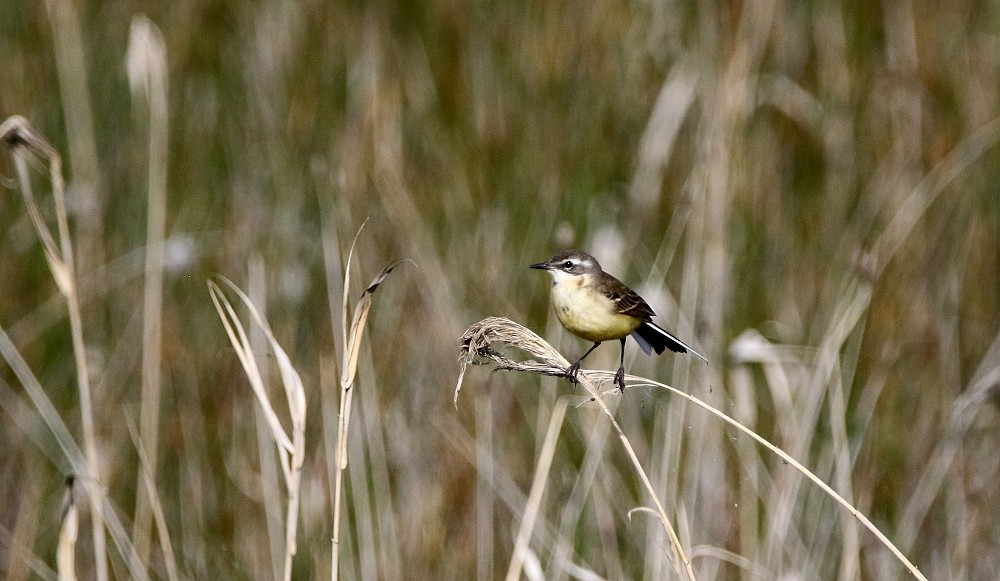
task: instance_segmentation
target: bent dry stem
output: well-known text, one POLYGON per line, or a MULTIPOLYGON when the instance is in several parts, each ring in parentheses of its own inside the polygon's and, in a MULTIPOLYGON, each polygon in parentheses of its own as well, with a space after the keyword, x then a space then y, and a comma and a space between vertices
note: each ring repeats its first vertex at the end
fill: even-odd
MULTIPOLYGON (((538 335, 519 324, 502 317, 489 317, 471 326, 462 337, 459 378, 455 389, 454 400, 457 408, 457 400, 468 366, 495 364, 495 370, 516 371, 563 377, 569 362, 538 335), (514 347, 529 354, 532 358, 522 361, 515 360, 494 348, 494 344, 506 347, 514 347)), ((857 518, 896 558, 915 578, 926 581, 925 577, 897 547, 862 513, 811 471, 782 450, 752 430, 706 402, 668 385, 637 376, 625 375, 628 387, 648 386, 665 389, 698 406, 749 436, 792 466, 857 518)), ((688 577, 694 579, 691 567, 653 489, 632 448, 595 386, 613 381, 613 372, 594 370, 581 370, 577 379, 591 392, 592 400, 597 402, 608 416, 655 505, 659 517, 688 573, 688 577)))
POLYGON ((100 469, 98 462, 96 430, 93 417, 91 387, 86 355, 75 268, 74 253, 66 210, 61 157, 45 138, 36 133, 25 118, 13 115, 0 125, 0 142, 8 147, 16 167, 19 186, 31 221, 42 243, 48 265, 59 290, 66 299, 78 386, 84 446, 87 467, 88 499, 92 515, 92 532, 96 579, 106 581, 109 577, 106 550, 105 523, 102 496, 100 469), (28 164, 36 156, 48 161, 52 198, 57 228, 58 244, 37 205, 32 194, 28 164))
MULTIPOLYGON (((498 370, 522 371, 564 378, 569 363, 562 355, 536 334, 523 326, 501 317, 489 317, 470 327, 462 337, 461 369, 454 395, 455 407, 467 367, 472 364, 487 364, 492 361, 498 370), (516 347, 532 355, 534 359, 519 361, 512 359, 493 349, 494 343, 516 347)), ((595 372, 581 369, 577 377, 579 384, 585 387, 609 419, 655 507, 656 512, 676 554, 672 559, 678 578, 695 579, 691 564, 644 469, 639 462, 631 444, 598 391, 595 372)))

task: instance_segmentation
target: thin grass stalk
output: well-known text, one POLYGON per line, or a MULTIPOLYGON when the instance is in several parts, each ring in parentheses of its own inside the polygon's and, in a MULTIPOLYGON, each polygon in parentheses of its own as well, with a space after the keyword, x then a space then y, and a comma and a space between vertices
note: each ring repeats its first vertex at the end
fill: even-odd
MULTIPOLYGON (((168 82, 165 45, 161 32, 147 17, 141 15, 133 18, 127 53, 127 70, 133 101, 133 108, 137 110, 144 104, 148 107, 148 131, 147 222, 144 280, 140 413, 140 427, 142 446, 148 456, 150 476, 155 482, 157 470, 157 446, 160 411, 163 291, 166 213, 168 130, 169 123, 167 98, 168 82)), ((151 509, 145 486, 138 486, 133 536, 137 550, 144 562, 148 559, 150 541, 151 509)))
MULTIPOLYGON (((510 370, 525 371, 558 377, 563 377, 569 363, 562 355, 535 333, 520 325, 502 317, 490 317, 470 327, 462 337, 462 352, 460 372, 454 393, 454 402, 456 406, 466 370, 470 364, 482 363, 484 358, 497 364, 497 370, 510 370), (538 358, 520 362, 515 361, 493 350, 490 345, 494 342, 512 345, 538 358)), ((681 544, 645 471, 638 459, 630 442, 596 387, 593 371, 580 371, 579 384, 585 387, 609 419, 634 467, 656 508, 656 512, 676 554, 672 560, 678 578, 682 578, 686 572, 688 579, 694 580, 695 576, 681 544)), ((609 376, 606 379, 609 383, 613 377, 609 376)))
POLYGON ((4 329, 0 325, 0 355, 11 369, 23 387, 42 420, 58 444, 69 466, 58 461, 57 463, 63 471, 81 474, 85 474, 87 470, 87 463, 83 452, 79 447, 40 383, 4 329))
MULTIPOLYGON (((337 475, 337 453, 338 445, 336 439, 340 428, 338 414, 339 400, 339 376, 335 354, 322 359, 320 366, 322 421, 325 464, 327 481, 332 483, 336 481, 337 475)), ((330 487, 328 491, 330 507, 335 506, 335 487, 330 487)), ((333 567, 333 560, 336 555, 331 536, 331 558, 328 566, 333 567)), ((356 579, 358 574, 345 572, 347 578, 356 579)), ((346 568, 350 566, 350 561, 346 559, 342 565, 346 568)))
MULTIPOLYGON (((477 470, 491 471, 496 475, 496 479, 489 483, 500 504, 512 513, 522 511, 527 502, 527 496, 511 475, 502 469, 502 461, 493 454, 477 454, 474 435, 453 415, 442 418, 434 418, 434 426, 436 430, 471 467, 477 470)), ((558 535, 558 531, 543 517, 538 523, 536 535, 541 537, 546 546, 553 544, 552 539, 558 535)))
MULTIPOLYGON (((609 418, 634 467, 656 508, 656 512, 667 534, 676 553, 673 563, 678 578, 682 578, 681 564, 688 579, 693 581, 695 577, 690 560, 687 557, 676 533, 668 518, 651 482, 637 457, 631 444, 604 401, 599 395, 595 385, 587 381, 580 381, 591 393, 595 400, 609 418)), ((608 376, 607 381, 611 383, 614 376, 608 376)))
MULTIPOLYGON (((463 337, 463 355, 461 361, 462 370, 455 394, 456 399, 461 386, 461 380, 468 365, 492 362, 496 365, 496 370, 507 370, 558 376, 564 372, 568 362, 541 338, 521 325, 500 317, 489 317, 471 327, 463 337), (535 358, 517 362, 495 350, 491 343, 499 343, 512 346, 531 354, 535 358)), ((664 389, 685 399, 703 409, 749 436, 800 472, 858 519, 897 559, 915 578, 926 581, 925 577, 885 535, 862 513, 811 471, 787 453, 752 430, 711 405, 674 387, 645 378, 630 375, 626 375, 626 384, 631 387, 655 387, 664 389)), ((606 406, 594 387, 598 384, 612 384, 615 373, 601 370, 580 370, 580 384, 587 386, 596 402, 606 410, 606 406)), ((630 446, 626 446, 631 458, 635 458, 630 446)), ((657 514, 663 516, 662 507, 657 506, 657 514)), ((620 429, 614 421, 615 428, 623 439, 620 429)), ((646 484, 645 474, 640 469, 640 475, 646 484)))
MULTIPOLYGON (((102 490, 102 496, 104 521, 107 532, 122 558, 127 571, 127 578, 138 581, 149 581, 150 577, 123 525, 116 512, 116 507, 112 504, 105 491, 102 490)), ((93 488, 99 488, 99 483, 94 483, 93 488)))
POLYGON ((157 528, 157 536, 160 542, 160 547, 165 565, 168 581, 179 581, 179 576, 176 564, 176 559, 162 507, 151 468, 149 455, 144 448, 140 437, 131 418, 126 418, 127 427, 134 447, 135 447, 140 460, 140 471, 146 494, 148 498, 153 520, 157 528))
POLYGON ((338 580, 339 570, 340 524, 342 507, 343 473, 347 465, 347 438, 349 430, 351 402, 353 395, 350 385, 345 385, 345 374, 347 366, 348 350, 348 328, 347 324, 348 310, 348 298, 350 290, 350 269, 354 250, 359 236, 365 225, 366 221, 359 228, 352 243, 344 269, 344 280, 342 288, 341 321, 341 343, 343 347, 341 368, 339 408, 338 415, 338 429, 336 443, 336 470, 334 490, 334 513, 332 538, 331 577, 333 581, 338 580))
MULTIPOLYGON (((255 407, 254 414, 257 438, 261 489, 264 507, 267 540, 270 550, 268 555, 273 581, 280 581, 283 574, 284 536, 282 514, 282 502, 277 465, 269 428, 263 413, 259 407, 255 407)), ((249 259, 247 276, 248 294, 254 304, 258 305, 264 318, 267 319, 267 296, 264 261, 260 254, 253 252, 249 259)), ((267 349, 267 341, 264 333, 256 326, 250 330, 250 342, 253 353, 265 353, 267 349)), ((269 385, 271 379, 268 366, 262 366, 261 371, 265 385, 269 385)))
POLYGON ((494 531, 495 495, 492 485, 494 477, 494 463, 492 462, 494 446, 493 413, 492 399, 488 397, 480 398, 475 408, 476 427, 475 431, 476 479, 476 561, 477 581, 494 580, 494 531))
MULTIPOLYGON (((371 484, 367 489, 370 502, 364 506, 370 507, 375 526, 374 531, 378 542, 370 544, 376 566, 378 578, 403 579, 405 568, 400 543, 398 512, 393 497, 393 467, 389 457, 392 451, 387 445, 387 439, 396 439, 398 434, 394 418, 386 415, 382 400, 375 390, 356 392, 356 411, 358 415, 360 432, 356 432, 355 443, 363 443, 364 468, 358 472, 366 477, 371 484)), ((359 362, 359 375, 376 378, 374 363, 380 360, 381 351, 375 346, 376 357, 372 357, 372 338, 366 335, 362 341, 364 355, 359 362)), ((352 491, 358 490, 352 478, 352 491)), ((358 451, 355 447, 353 454, 359 458, 358 451)))
MULTIPOLYGON (((737 547, 742 555, 760 555, 759 522, 761 522, 759 498, 763 497, 767 471, 758 456, 758 448, 751 442, 745 439, 741 439, 734 443, 736 453, 745 467, 740 470, 741 476, 737 483, 737 529, 743 531, 754 531, 754 534, 741 534, 737 547)), ((752 373, 744 366, 730 363, 726 380, 727 390, 732 400, 732 413, 737 420, 748 425, 754 425, 757 420, 758 401, 752 373)), ((731 362, 738 359, 734 355, 738 347, 757 338, 764 344, 769 346, 764 338, 755 332, 751 331, 742 334, 734 340, 729 350, 728 358, 731 362)), ((783 370, 778 376, 784 378, 783 370)))
MULTIPOLYGON (((104 526, 103 491, 99 485, 101 478, 97 455, 97 440, 93 417, 91 387, 82 328, 82 318, 78 299, 73 250, 64 199, 64 189, 61 166, 61 159, 52 148, 53 157, 50 162, 58 231, 66 281, 64 292, 67 300, 72 343, 79 389, 85 452, 88 460, 88 477, 92 479, 88 496, 92 513, 92 534, 94 542, 95 573, 98 581, 103 581, 108 578, 107 553, 104 526)), ((26 173, 20 167, 19 174, 26 173)))
MULTIPOLYGON (((750 429, 716 408, 689 394, 668 385, 644 378, 626 375, 626 381, 632 381, 631 387, 656 387, 667 390, 704 409, 730 425, 738 429, 778 456, 810 480, 852 514, 881 541, 909 571, 915 578, 926 581, 925 577, 906 557, 868 518, 811 471, 784 451, 750 429)), ((594 375, 609 381, 614 375, 604 371, 592 371, 594 375)))
POLYGON ((567 398, 563 397, 558 399, 553 410, 535 469, 533 480, 516 539, 512 556, 505 578, 506 581, 516 581, 520 578, 531 535, 548 479, 559 433, 561 429, 565 415, 567 404, 567 398))
MULTIPOLYGON (((607 579, 628 579, 623 566, 623 560, 617 530, 617 515, 611 506, 617 503, 620 488, 612 482, 612 470, 602 470, 591 498, 593 507, 594 521, 597 530, 600 547, 599 551, 603 560, 605 575, 607 579)), ((572 571, 581 569, 573 563, 566 563, 567 574, 571 574, 575 577, 580 578, 579 574, 572 571)), ((600 579, 599 577, 591 572, 591 579, 600 579)), ((568 541, 563 540, 564 544, 568 541)))
POLYGON ((292 425, 292 434, 290 438, 281 425, 267 395, 262 375, 257 365, 250 340, 238 316, 219 285, 213 281, 208 282, 211 298, 246 374, 272 432, 279 454, 288 496, 285 539, 284 580, 291 581, 292 559, 297 551, 298 508, 300 496, 301 474, 305 453, 305 439, 306 399, 302 382, 287 354, 277 341, 267 322, 261 315, 247 295, 233 283, 224 277, 217 278, 238 296, 259 328, 263 330, 276 361, 287 401, 292 425))
POLYGON ((91 89, 87 70, 88 50, 83 38, 77 4, 72 0, 49 0, 45 3, 48 7, 52 34, 53 54, 58 74, 58 86, 63 115, 65 120, 69 165, 73 171, 71 181, 75 195, 81 202, 78 207, 83 210, 75 214, 78 254, 78 265, 82 265, 82 270, 89 271, 103 261, 103 205, 101 200, 100 171, 90 94, 91 89))
MULTIPOLYGON (((322 359, 321 370, 321 391, 323 411, 323 425, 326 465, 328 481, 336 483, 329 499, 334 509, 334 530, 331 539, 331 556, 330 567, 336 577, 339 566, 339 503, 341 483, 337 483, 339 475, 339 455, 340 445, 337 439, 341 431, 340 414, 334 419, 332 399, 336 391, 337 397, 338 415, 342 410, 344 398, 340 392, 336 366, 336 354, 322 359)), ((341 346, 346 345, 346 312, 343 308, 345 291, 341 286, 344 281, 341 275, 342 269, 337 223, 333 218, 334 212, 331 201, 334 197, 317 186, 318 201, 320 209, 321 231, 321 242, 323 253, 328 308, 335 338, 339 336, 341 346), (340 313, 339 330, 335 313, 340 313), (339 293, 340 307, 336 306, 339 293)))
MULTIPOLYGON (((829 423, 832 440, 832 447, 830 451, 834 457, 834 472, 833 481, 846 498, 852 505, 856 503, 851 477, 853 470, 853 463, 851 459, 851 449, 847 429, 846 391, 852 382, 839 371, 846 364, 842 361, 835 369, 835 376, 830 383, 828 391, 829 423)), ((843 581, 850 581, 860 576, 861 558, 860 536, 857 527, 850 526, 849 518, 845 513, 841 513, 841 551, 838 569, 838 580, 843 581)), ((856 340, 855 347, 860 342, 856 340)))
POLYGON ((380 581, 383 572, 379 569, 379 549, 380 541, 377 522, 379 518, 371 485, 374 477, 368 456, 368 446, 364 439, 364 417, 352 416, 355 423, 353 434, 347 441, 349 456, 361 460, 351 471, 345 470, 345 492, 343 500, 346 519, 341 533, 349 531, 354 542, 348 546, 356 551, 358 574, 350 580, 367 581, 380 581), (348 487, 350 494, 345 493, 348 487))
MULTIPOLYGON (((960 458, 960 452, 965 436, 973 426, 976 417, 990 398, 1000 394, 1000 366, 987 371, 973 381, 952 404, 948 418, 948 422, 942 437, 935 446, 929 457, 923 474, 918 480, 898 519, 900 532, 900 545, 905 548, 911 548, 917 540, 917 534, 934 502, 941 492, 946 478, 952 474, 951 465, 960 458)), ((998 335, 994 345, 1000 345, 1000 335, 998 335)))
POLYGON ((64 186, 60 155, 46 140, 35 132, 24 117, 14 116, 6 120, 0 127, 0 140, 9 146, 17 169, 19 185, 32 223, 42 242, 48 264, 59 289, 66 298, 79 394, 85 454, 87 460, 86 481, 89 491, 88 498, 92 516, 92 529, 95 571, 98 581, 107 581, 108 575, 103 511, 102 492, 97 484, 101 482, 97 456, 96 434, 93 417, 91 391, 76 283, 72 241, 70 236, 64 196, 64 186), (28 170, 28 153, 41 156, 48 161, 59 243, 58 247, 33 198, 28 170))
MULTIPOLYGON (((570 536, 574 524, 578 522, 586 496, 592 490, 595 477, 604 455, 610 423, 596 422, 592 429, 588 430, 589 437, 587 442, 585 455, 574 486, 563 505, 559 523, 559 537, 564 539, 570 536)), ((566 578, 573 548, 569 542, 561 542, 555 549, 552 561, 545 578, 560 581, 566 578)))
POLYGON ((345 265, 342 304, 342 329, 344 329, 340 384, 340 404, 336 455, 337 467, 334 488, 334 514, 331 565, 331 579, 336 580, 338 576, 339 560, 340 526, 342 507, 343 473, 348 463, 348 438, 353 396, 353 388, 357 370, 361 341, 372 303, 372 296, 377 288, 397 266, 405 260, 396 260, 387 265, 371 282, 356 303, 349 331, 347 326, 348 300, 350 285, 350 269, 356 244, 364 223, 354 237, 345 265))
MULTIPOLYGON (((51 511, 38 509, 46 505, 41 496, 48 492, 42 485, 23 488, 21 494, 11 495, 5 507, 9 510, 8 516, 0 526, 0 554, 4 555, 6 570, 6 581, 26 581, 31 570, 35 568, 32 561, 39 561, 27 547, 33 547, 38 539, 41 523, 48 524, 51 520, 51 511)), ((5 431, 10 440, 24 436, 32 440, 34 445, 44 451, 44 444, 38 436, 32 434, 39 425, 18 395, 13 393, 5 383, 0 380, 0 409, 17 424, 21 434, 16 435, 9 429, 5 431)), ((43 456, 36 454, 19 454, 18 476, 25 482, 43 482, 51 468, 45 464, 43 456)))
MULTIPOLYGON (((839 352, 868 309, 872 294, 872 286, 865 281, 854 278, 849 278, 819 347, 817 362, 809 374, 806 388, 801 390, 805 393, 804 401, 793 416, 798 422, 790 439, 791 455, 805 457, 816 434, 820 411, 835 369, 839 362, 839 352)), ((792 518, 793 500, 797 496, 801 486, 801 480, 795 479, 775 487, 769 505, 778 507, 769 517, 771 525, 767 540, 767 551, 771 559, 783 553, 792 518)))
POLYGON ((995 118, 979 128, 964 139, 953 149, 929 172, 900 205, 874 247, 872 253, 878 261, 876 276, 882 272, 902 246, 919 221, 938 197, 966 169, 1000 141, 1000 118, 995 118))

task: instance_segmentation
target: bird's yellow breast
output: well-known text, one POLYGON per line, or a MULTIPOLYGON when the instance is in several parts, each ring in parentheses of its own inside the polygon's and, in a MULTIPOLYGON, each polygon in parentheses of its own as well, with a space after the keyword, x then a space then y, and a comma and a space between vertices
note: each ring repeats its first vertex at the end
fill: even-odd
POLYGON ((641 319, 616 312, 614 302, 600 292, 590 286, 591 279, 590 274, 570 277, 555 277, 551 291, 551 300, 556 312, 557 317, 563 326, 573 334, 590 341, 599 342, 624 338, 642 323, 641 319))

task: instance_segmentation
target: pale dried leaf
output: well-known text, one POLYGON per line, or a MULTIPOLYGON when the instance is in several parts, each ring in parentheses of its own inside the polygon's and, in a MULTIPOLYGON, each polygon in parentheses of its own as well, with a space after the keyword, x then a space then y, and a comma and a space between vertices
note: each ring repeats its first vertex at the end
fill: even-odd
MULTIPOLYGON (((275 411, 268 398, 262 377, 253 354, 249 338, 237 314, 219 286, 213 280, 208 282, 211 297, 239 360, 242 365, 274 438, 283 451, 292 452, 294 447, 289 437, 282 427, 275 411)), ((252 315, 256 314, 255 319, 260 320, 259 315, 249 298, 230 281, 223 277, 218 277, 240 297, 252 315)))
POLYGON ((361 341, 365 324, 371 307, 372 296, 377 288, 395 268, 409 259, 399 259, 386 266, 371 282, 362 294, 356 306, 353 320, 350 329, 346 346, 345 358, 346 364, 342 371, 341 386, 349 386, 353 384, 356 373, 361 341))
POLYGON ((348 257, 345 264, 344 271, 344 278, 342 298, 342 308, 341 313, 342 319, 341 323, 342 339, 342 344, 346 352, 348 341, 348 328, 347 324, 348 312, 348 299, 350 292, 351 266, 354 250, 361 233, 368 221, 367 217, 357 231, 350 247, 348 257))
POLYGON ((74 479, 68 478, 65 505, 59 536, 57 550, 57 560, 58 580, 63 581, 76 581, 77 577, 75 571, 75 548, 78 536, 79 526, 79 516, 73 493, 74 479))

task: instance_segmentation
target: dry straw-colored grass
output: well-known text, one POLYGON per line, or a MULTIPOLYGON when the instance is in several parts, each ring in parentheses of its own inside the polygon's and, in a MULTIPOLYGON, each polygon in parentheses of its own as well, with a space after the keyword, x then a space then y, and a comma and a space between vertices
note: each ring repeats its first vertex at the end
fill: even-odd
MULTIPOLYGON (((453 400, 457 408, 458 397, 468 366, 486 361, 493 362, 499 371, 518 371, 555 376, 564 376, 569 363, 561 354, 535 333, 520 325, 501 317, 490 317, 470 327, 461 337, 462 347, 459 378, 455 388, 453 400), (515 347, 532 355, 532 359, 518 361, 504 355, 495 349, 495 345, 515 347)), ((656 509, 655 513, 671 541, 675 571, 679 577, 686 575, 690 579, 694 578, 690 560, 686 557, 685 552, 655 490, 637 457, 631 443, 607 406, 598 390, 601 380, 607 382, 609 378, 591 370, 581 370, 578 376, 578 382, 585 387, 607 416, 615 430, 656 509)), ((508 580, 518 578, 527 548, 527 530, 520 536, 507 576, 508 580)), ((551 437, 547 436, 543 450, 552 455, 554 442, 550 443, 551 437)), ((534 518, 538 502, 536 497, 532 511, 526 511, 525 519, 534 518)), ((541 474, 547 474, 551 456, 546 462, 538 461, 547 468, 541 474)), ((536 483, 531 490, 539 488, 536 483)))
POLYGON ((248 296, 233 283, 224 277, 218 277, 219 283, 209 280, 208 285, 211 297, 231 343, 243 367, 259 406, 265 416, 278 452, 288 500, 285 527, 285 543, 283 579, 289 581, 292 576, 292 560, 297 551, 297 539, 301 477, 305 456, 306 395, 302 381, 290 359, 275 337, 270 327, 248 296), (282 425, 268 395, 265 378, 261 370, 249 336, 241 320, 226 295, 226 290, 235 294, 249 312, 252 321, 264 332, 270 349, 275 358, 286 397, 291 423, 291 436, 282 425))
POLYGON ((638 376, 668 381, 773 443, 870 520, 929 578, 995 579, 1000 568, 996 385, 1000 363, 1000 197, 1000 97, 997 5, 959 0, 943 11, 921 3, 541 2, 224 3, 179 0, 131 22, 130 4, 3 2, 0 102, 3 124, 0 337, 0 488, 11 492, 0 506, 0 577, 58 579, 60 530, 71 532, 61 482, 75 474, 79 534, 73 564, 78 578, 263 578, 299 577, 493 579, 508 573, 553 580, 688 577, 633 458, 619 453, 605 404, 632 447, 698 579, 767 578, 894 579, 908 574, 901 560, 816 482, 716 413, 638 376), (624 396, 602 392, 580 410, 558 376, 563 362, 513 354, 493 343, 497 355, 536 368, 538 388, 521 373, 491 375, 492 390, 466 388, 453 412, 454 339, 488 312, 527 322, 561 350, 559 327, 527 265, 568 246, 587 250, 650 301, 664 325, 693 340, 715 365, 692 365, 687 357, 626 358, 633 376, 624 396), (295 437, 268 339, 227 285, 215 279, 239 313, 284 439, 247 387, 202 284, 222 272, 244 290, 301 375, 307 404, 295 543, 289 546, 288 441, 295 437), (419 263, 406 287, 387 285, 362 326, 345 301, 398 255, 419 263), (368 215, 371 219, 346 269, 351 235, 368 215))
MULTIPOLYGON (((538 335, 521 325, 502 317, 490 317, 471 326, 462 337, 459 379, 454 392, 455 406, 469 365, 495 364, 494 371, 514 371, 562 377, 570 363, 538 335), (533 358, 517 361, 499 350, 512 348, 528 353, 533 358)), ((626 387, 654 387, 666 390, 698 406, 747 435, 791 465, 847 510, 885 545, 916 579, 927 580, 910 561, 868 518, 821 479, 783 450, 715 407, 689 394, 668 385, 641 377, 626 375, 626 387)), ((614 372, 580 369, 580 382, 591 394, 592 401, 596 401, 614 426, 634 466, 656 507, 654 514, 659 517, 686 569, 689 578, 695 578, 691 567, 656 494, 628 439, 602 398, 609 393, 614 393, 614 389, 599 393, 597 386, 613 384, 614 372)), ((539 467, 544 466, 546 474, 551 458, 543 462, 539 459, 539 467)), ((554 415, 561 422, 562 407, 558 407, 554 415)), ((548 454, 552 454, 552 444, 542 449, 548 454)), ((527 549, 526 545, 518 545, 520 553, 527 549)), ((524 557, 516 552, 513 562, 524 557)))
POLYGON ((340 409, 338 417, 336 448, 336 477, 334 487, 334 510, 332 544, 331 577, 335 581, 340 573, 339 561, 340 557, 341 521, 343 486, 343 473, 348 467, 348 440, 354 394, 354 389, 362 338, 372 304, 372 298, 377 288, 395 268, 408 260, 402 259, 391 262, 369 283, 355 305, 350 327, 347 326, 349 307, 348 295, 350 287, 350 270, 356 244, 364 225, 357 232, 351 246, 344 269, 344 278, 342 302, 342 328, 344 332, 342 339, 343 348, 341 366, 340 389, 340 409))
MULTIPOLYGON (((67 217, 61 157, 45 138, 35 132, 26 119, 19 116, 12 116, 0 124, 0 143, 7 145, 16 166, 19 188, 32 225, 42 244, 49 269, 67 305, 79 395, 86 463, 78 466, 89 490, 88 499, 92 515, 92 532, 96 578, 100 581, 108 581, 108 570, 106 556, 105 523, 103 493, 97 485, 101 480, 98 459, 90 378, 85 350, 80 306, 78 298, 73 246, 67 217), (48 174, 57 232, 54 236, 35 200, 28 164, 39 157, 48 164, 48 174)), ((38 401, 46 401, 46 397, 39 397, 38 401)))
MULTIPOLYGON (((148 152, 146 248, 144 270, 142 319, 143 325, 141 369, 140 428, 141 448, 148 457, 143 463, 144 479, 156 480, 162 384, 161 378, 163 307, 163 291, 165 263, 166 211, 169 127, 167 58, 165 43, 161 32, 147 17, 140 15, 132 20, 126 59, 128 77, 135 110, 147 112, 148 152)), ((151 521, 154 509, 148 485, 138 488, 133 533, 137 549, 143 561, 148 560, 151 521)), ((168 570, 175 569, 170 557, 166 559, 168 570)), ((166 531, 160 528, 161 540, 166 531)))

